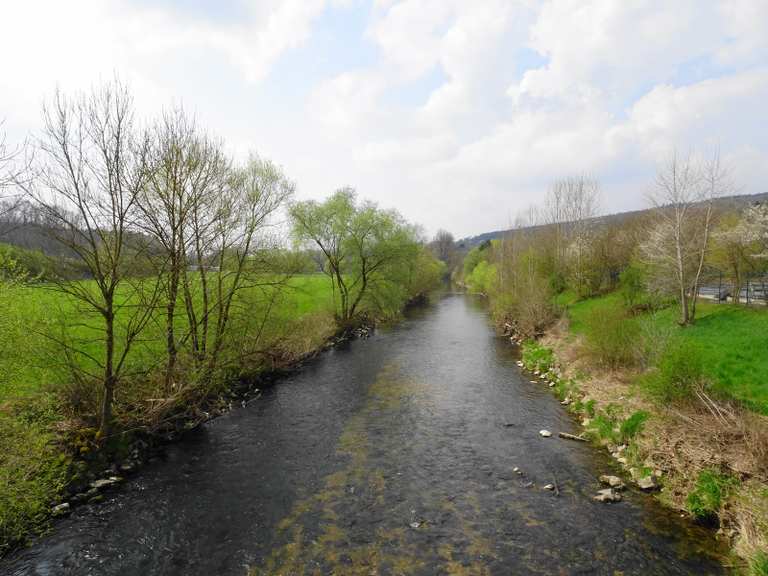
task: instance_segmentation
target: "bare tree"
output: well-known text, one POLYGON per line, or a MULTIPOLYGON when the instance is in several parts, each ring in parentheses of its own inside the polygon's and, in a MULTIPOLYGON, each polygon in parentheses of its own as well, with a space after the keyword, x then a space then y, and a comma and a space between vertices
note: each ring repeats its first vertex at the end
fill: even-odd
POLYGON ((645 258, 656 270, 655 280, 660 287, 674 287, 680 307, 680 325, 688 325, 695 320, 697 293, 704 262, 709 248, 711 231, 713 223, 713 202, 716 197, 725 193, 729 187, 727 172, 721 165, 718 152, 707 161, 698 161, 690 156, 681 160, 675 152, 668 162, 657 174, 655 192, 650 196, 655 209, 656 223, 642 249, 645 258))
POLYGON ((102 437, 108 436, 112 422, 115 391, 123 375, 130 350, 150 318, 152 305, 142 301, 143 288, 128 281, 137 256, 130 243, 132 226, 131 215, 140 192, 148 182, 148 139, 138 133, 134 118, 132 97, 125 86, 116 81, 93 91, 90 95, 68 98, 57 92, 51 103, 44 108, 44 131, 37 141, 34 180, 21 184, 30 199, 37 204, 51 223, 50 233, 78 258, 82 280, 57 282, 56 289, 74 298, 101 319, 98 328, 104 351, 90 353, 88 345, 76 346, 62 339, 67 357, 86 359, 101 372, 92 373, 80 366, 81 371, 101 382, 101 405, 99 417, 99 430, 102 437))
MULTIPOLYGON (((14 194, 13 191, 16 182, 23 181, 28 170, 28 162, 20 162, 24 147, 12 147, 8 145, 5 132, 0 131, 0 219, 5 220, 14 212, 18 205, 19 201, 18 194, 14 194)), ((9 232, 12 227, 4 226, 0 234, 5 234, 9 232)), ((0 122, 0 129, 2 129, 2 122, 0 122)))
POLYGON ((453 260, 455 253, 455 241, 453 235, 448 231, 441 229, 440 228, 435 235, 429 246, 436 258, 449 265, 453 260))
POLYGON ((165 113, 152 130, 152 168, 148 182, 137 200, 139 225, 156 247, 155 270, 162 282, 164 294, 166 346, 165 391, 167 395, 175 387, 176 367, 180 339, 176 327, 177 304, 189 261, 188 256, 203 240, 195 235, 193 216, 203 210, 210 199, 221 191, 229 163, 218 144, 199 134, 194 124, 181 109, 165 113))
POLYGON ((194 271, 185 267, 183 280, 185 304, 187 310, 193 354, 202 369, 202 381, 209 382, 219 363, 221 353, 227 340, 231 316, 238 296, 242 290, 256 286, 272 286, 284 282, 284 278, 269 274, 261 256, 275 246, 268 233, 274 223, 272 218, 287 204, 296 187, 274 163, 252 155, 243 166, 226 169, 222 174, 224 178, 222 188, 214 193, 206 193, 192 206, 190 231, 195 259, 194 271), (193 285, 195 275, 201 294, 201 305, 196 302, 193 285))

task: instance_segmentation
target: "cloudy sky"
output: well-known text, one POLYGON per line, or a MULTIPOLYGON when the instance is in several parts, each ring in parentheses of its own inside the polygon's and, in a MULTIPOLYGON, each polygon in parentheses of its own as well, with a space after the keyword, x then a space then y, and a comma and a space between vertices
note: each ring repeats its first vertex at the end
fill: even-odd
POLYGON ((168 105, 182 103, 205 127, 227 140, 233 155, 255 150, 280 164, 297 183, 299 198, 321 198, 344 184, 424 225, 429 234, 442 226, 461 236, 507 227, 517 212, 540 200, 554 178, 588 171, 601 181, 605 212, 642 207, 657 164, 672 151, 720 147, 744 193, 768 192, 768 3, 764 0, 556 0, 206 0, 8 0, 0 13, 0 118, 12 142, 39 128, 41 103, 59 86, 66 90, 85 89, 116 74, 131 84, 141 115, 149 118, 168 105))

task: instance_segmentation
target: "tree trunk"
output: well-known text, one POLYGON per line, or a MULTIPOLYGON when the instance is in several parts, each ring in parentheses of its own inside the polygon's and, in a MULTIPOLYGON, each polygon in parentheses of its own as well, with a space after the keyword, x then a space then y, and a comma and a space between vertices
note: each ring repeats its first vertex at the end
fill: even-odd
POLYGON ((108 305, 107 311, 104 315, 105 319, 105 339, 106 351, 103 387, 103 397, 102 401, 99 434, 103 440, 108 437, 111 431, 112 417, 112 407, 114 395, 115 380, 114 367, 114 313, 111 305, 108 305))
POLYGON ((173 385, 177 353, 174 322, 176 302, 178 294, 179 272, 177 264, 174 264, 169 280, 170 284, 168 288, 168 300, 166 310, 166 337, 167 359, 165 378, 165 391, 166 395, 170 394, 173 385))

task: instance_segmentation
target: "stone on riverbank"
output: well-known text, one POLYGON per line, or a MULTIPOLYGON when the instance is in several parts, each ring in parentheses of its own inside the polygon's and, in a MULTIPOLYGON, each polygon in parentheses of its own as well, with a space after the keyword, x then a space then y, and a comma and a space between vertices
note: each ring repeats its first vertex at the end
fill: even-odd
POLYGON ((625 488, 625 484, 623 483, 622 479, 616 476, 610 475, 600 475, 599 479, 601 483, 607 485, 616 490, 621 490, 625 488))
POLYGON ((637 479, 636 482, 638 486, 641 490, 647 491, 651 491, 657 489, 658 487, 653 477, 649 475, 642 477, 637 479))
POLYGON ((619 502, 622 498, 620 493, 615 492, 613 488, 606 488, 598 491, 597 495, 593 497, 593 500, 606 503, 609 502, 619 502))
POLYGON ((66 514, 70 512, 70 504, 65 502, 56 506, 52 507, 52 514, 56 516, 62 515, 66 514))
POLYGON ((539 433, 541 437, 548 438, 552 436, 552 433, 549 431, 545 429, 541 429, 539 433))

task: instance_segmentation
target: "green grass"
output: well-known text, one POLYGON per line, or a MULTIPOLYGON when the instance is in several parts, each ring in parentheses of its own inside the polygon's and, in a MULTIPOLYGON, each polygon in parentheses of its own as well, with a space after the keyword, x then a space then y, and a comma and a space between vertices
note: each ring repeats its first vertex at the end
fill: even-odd
POLYGON ((729 494, 735 487, 738 481, 733 477, 722 474, 716 470, 708 469, 700 472, 693 490, 687 495, 686 504, 689 512, 698 519, 716 518, 729 494))
MULTIPOLYGON (((702 359, 704 376, 708 378, 716 391, 740 400, 759 412, 768 414, 768 309, 707 302, 699 302, 696 321, 694 325, 683 328, 676 326, 677 310, 673 307, 663 309, 654 315, 646 314, 632 319, 638 322, 646 319, 672 330, 673 339, 697 348, 702 359)), ((605 296, 584 300, 571 304, 568 309, 571 329, 574 333, 589 336, 588 332, 599 328, 590 325, 590 318, 600 311, 604 311, 623 304, 620 293, 612 293, 605 296)))
MULTIPOLYGON (((69 324, 67 331, 91 354, 98 355, 103 349, 99 331, 100 321, 92 312, 68 296, 43 285, 0 285, 0 404, 5 400, 35 393, 49 385, 56 385, 69 376, 64 367, 58 364, 61 356, 59 346, 44 335, 48 332, 58 333, 62 322, 69 324), (74 319, 81 325, 72 326, 74 319)), ((290 279, 288 287, 272 307, 273 322, 278 325, 318 312, 333 312, 333 302, 330 281, 325 275, 301 275, 290 279)), ((131 363, 136 366, 149 366, 164 352, 163 327, 159 311, 157 321, 149 325, 140 343, 131 354, 131 363)), ((253 290, 245 292, 239 302, 243 318, 258 317, 265 304, 263 295, 253 290)), ((185 322, 182 302, 177 309, 180 332, 185 322)))

